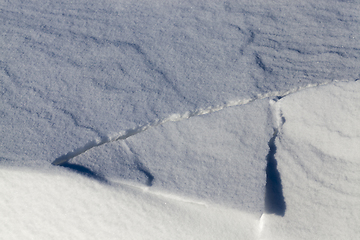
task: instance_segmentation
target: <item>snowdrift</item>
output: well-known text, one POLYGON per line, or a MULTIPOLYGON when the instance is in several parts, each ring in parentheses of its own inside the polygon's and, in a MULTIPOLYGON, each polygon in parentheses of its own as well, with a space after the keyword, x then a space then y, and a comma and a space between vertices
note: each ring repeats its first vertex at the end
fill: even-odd
POLYGON ((6 239, 248 239, 358 239, 359 212, 359 111, 360 7, 356 2, 335 0, 275 1, 152 1, 102 0, 17 1, 0 2, 0 214, 0 237, 6 239))

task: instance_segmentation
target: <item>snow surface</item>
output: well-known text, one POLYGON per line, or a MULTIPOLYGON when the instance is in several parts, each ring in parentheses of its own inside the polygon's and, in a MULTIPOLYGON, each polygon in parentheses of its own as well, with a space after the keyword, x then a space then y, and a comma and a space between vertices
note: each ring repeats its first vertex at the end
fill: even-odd
POLYGON ((279 134, 276 140, 277 150, 276 154, 286 206, 286 212, 284 217, 277 217, 273 215, 264 217, 266 223, 263 231, 264 239, 357 239, 360 235, 360 177, 359 173, 360 169, 360 127, 359 123, 360 115, 360 82, 337 83, 296 93, 283 98, 274 104, 278 111, 277 117, 284 119, 279 127, 279 134))
POLYGON ((360 235, 356 228, 360 222, 360 205, 358 169, 359 165, 359 100, 360 38, 359 4, 355 1, 260 1, 130 1, 116 0, 86 1, 25 1, 15 0, 0 2, 0 148, 0 211, 1 215, 0 236, 5 239, 269 239, 358 239, 360 235))
POLYGON ((268 99, 264 99, 239 107, 226 108, 222 111, 202 116, 197 116, 186 120, 166 123, 130 137, 122 141, 118 141, 92 149, 71 161, 71 163, 81 165, 100 175, 113 180, 118 178, 131 180, 153 187, 151 188, 207 200, 250 212, 257 213, 259 218, 264 211, 264 195, 266 179, 264 171, 266 167, 266 156, 268 152, 268 140, 273 135, 268 99))
POLYGON ((122 184, 109 186, 71 172, 50 168, 45 171, 2 167, 0 175, 0 187, 1 198, 0 205, 2 218, 0 228, 2 239, 157 239, 218 239, 225 235, 232 239, 252 239, 259 234, 258 220, 255 216, 236 210, 220 206, 193 202, 183 198, 149 191, 145 189, 122 184))

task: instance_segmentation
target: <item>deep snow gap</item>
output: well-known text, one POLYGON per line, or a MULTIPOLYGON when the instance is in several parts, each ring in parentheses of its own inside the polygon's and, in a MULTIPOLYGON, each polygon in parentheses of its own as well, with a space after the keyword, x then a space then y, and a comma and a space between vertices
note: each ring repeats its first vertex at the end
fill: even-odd
POLYGON ((269 152, 266 158, 267 162, 266 173, 265 200, 265 213, 269 214, 273 214, 284 217, 286 208, 286 203, 284 198, 283 191, 281 176, 277 166, 277 161, 275 157, 277 147, 275 142, 282 127, 285 122, 285 119, 279 106, 275 103, 282 98, 278 97, 278 98, 270 100, 270 106, 273 118, 274 126, 274 133, 272 137, 268 143, 269 148, 269 152))
POLYGON ((278 129, 274 129, 274 134, 268 143, 269 147, 269 153, 266 158, 267 158, 266 176, 265 199, 265 212, 269 214, 275 214, 281 216, 285 216, 286 207, 286 203, 284 198, 283 191, 280 174, 277 168, 277 160, 275 159, 276 149, 275 139, 277 138, 278 134, 278 129))
MULTIPOLYGON (((299 87, 286 91, 277 91, 271 92, 264 94, 260 94, 253 98, 231 101, 222 105, 213 106, 203 109, 198 109, 194 111, 188 111, 183 114, 174 114, 162 120, 158 119, 146 125, 140 126, 136 128, 126 130, 115 135, 111 135, 105 136, 101 138, 92 140, 83 146, 73 150, 55 159, 52 163, 54 165, 59 165, 63 164, 67 162, 71 159, 95 147, 101 146, 101 145, 115 141, 127 139, 127 138, 147 130, 150 128, 158 126, 163 124, 167 122, 173 122, 191 118, 191 117, 203 115, 219 111, 226 108, 231 107, 244 105, 250 103, 254 101, 263 99, 271 97, 275 97, 280 98, 299 91, 310 88, 326 85, 333 82, 324 82, 325 83, 310 84, 304 87, 299 87)), ((334 82, 341 81, 346 82, 349 80, 336 80, 332 81, 334 82)))

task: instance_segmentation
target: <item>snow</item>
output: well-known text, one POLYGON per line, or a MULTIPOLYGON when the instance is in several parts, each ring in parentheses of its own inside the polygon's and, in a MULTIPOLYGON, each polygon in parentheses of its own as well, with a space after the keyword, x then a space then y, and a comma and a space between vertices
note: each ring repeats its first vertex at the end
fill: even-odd
POLYGON ((0 144, 0 212, 2 216, 0 234, 5 239, 31 238, 36 239, 170 239, 357 239, 359 220, 359 147, 359 81, 360 36, 359 5, 354 1, 261 1, 147 1, 106 0, 96 1, 16 1, 0 2, 0 144))
POLYGON ((279 128, 279 132, 276 142, 277 149, 276 154, 286 206, 286 212, 284 217, 279 217, 272 215, 265 216, 263 231, 264 239, 356 239, 360 234, 359 226, 360 220, 359 216, 360 210, 360 178, 358 173, 360 169, 359 153, 360 135, 360 127, 358 123, 360 116, 360 82, 341 82, 316 88, 309 89, 285 97, 275 103, 275 108, 279 110, 276 117, 285 119, 279 128))
POLYGON ((2 167, 0 175, 1 197, 0 204, 2 217, 0 231, 4 239, 154 239, 168 239, 169 237, 177 239, 218 239, 225 234, 232 239, 240 237, 251 239, 258 235, 258 219, 252 215, 221 206, 194 202, 188 199, 149 191, 143 188, 122 184, 109 186, 68 171, 51 168, 36 171, 22 168, 10 168, 2 167))
POLYGON ((128 179, 151 186, 151 188, 174 193, 223 204, 256 214, 260 217, 264 209, 264 197, 266 158, 268 151, 268 139, 272 136, 271 114, 268 107, 268 100, 264 99, 239 107, 228 108, 218 112, 175 122, 169 122, 129 137, 122 141, 114 142, 94 148, 72 160, 71 163, 81 165, 100 175, 105 176, 113 181, 119 178, 128 179))

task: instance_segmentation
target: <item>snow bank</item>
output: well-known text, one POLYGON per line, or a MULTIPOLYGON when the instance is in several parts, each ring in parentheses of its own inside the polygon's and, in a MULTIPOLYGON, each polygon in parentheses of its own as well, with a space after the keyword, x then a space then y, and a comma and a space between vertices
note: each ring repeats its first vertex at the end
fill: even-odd
POLYGON ((0 167, 0 212, 1 216, 0 223, 1 238, 9 240, 16 239, 105 239, 220 239, 255 239, 259 232, 257 217, 237 210, 211 204, 201 204, 193 202, 189 199, 151 192, 145 189, 120 183, 115 185, 107 185, 71 172, 52 167, 36 171, 20 168, 12 168, 0 167))
POLYGON ((276 108, 279 109, 277 117, 283 119, 280 123, 278 136, 276 140, 277 151, 275 156, 278 163, 278 167, 281 177, 286 206, 285 217, 270 215, 263 216, 262 221, 264 225, 263 239, 356 239, 359 235, 360 215, 360 127, 359 123, 360 115, 360 82, 338 83, 305 90, 288 96, 275 103, 276 108))

